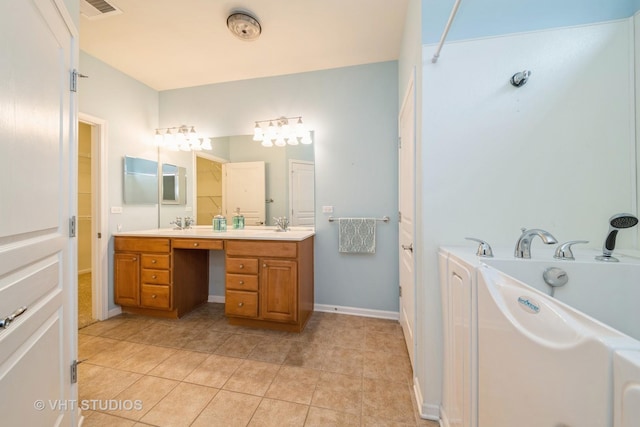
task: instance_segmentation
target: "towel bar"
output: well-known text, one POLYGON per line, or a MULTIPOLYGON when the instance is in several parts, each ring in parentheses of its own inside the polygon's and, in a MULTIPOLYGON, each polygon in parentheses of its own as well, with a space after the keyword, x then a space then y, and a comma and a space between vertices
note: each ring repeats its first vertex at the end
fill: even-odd
MULTIPOLYGON (((386 223, 390 221, 390 217, 389 216, 385 216, 381 218, 373 218, 377 221, 382 221, 386 223)), ((333 222, 337 221, 342 218, 335 218, 330 216, 328 219, 329 222, 333 222)))

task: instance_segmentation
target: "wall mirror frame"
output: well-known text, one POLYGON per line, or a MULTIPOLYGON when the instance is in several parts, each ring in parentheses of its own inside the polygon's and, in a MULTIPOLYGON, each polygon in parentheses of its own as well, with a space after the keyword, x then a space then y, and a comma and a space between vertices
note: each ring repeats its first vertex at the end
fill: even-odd
POLYGON ((161 173, 162 177, 161 184, 162 185, 160 193, 162 197, 161 204, 186 205, 187 201, 187 175, 186 168, 166 163, 161 164, 161 173))

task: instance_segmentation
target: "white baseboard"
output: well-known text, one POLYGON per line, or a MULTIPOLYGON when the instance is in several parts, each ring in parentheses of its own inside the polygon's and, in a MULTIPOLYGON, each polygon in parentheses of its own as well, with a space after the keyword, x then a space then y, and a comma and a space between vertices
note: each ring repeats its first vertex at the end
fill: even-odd
POLYGON ((395 312, 361 308, 320 304, 314 304, 314 311, 324 312, 328 312, 360 316, 378 318, 395 320, 399 320, 399 312, 395 312))
POLYGON ((122 313, 122 311, 121 307, 116 307, 116 308, 109 310, 108 313, 107 318, 115 317, 116 316, 122 313))
POLYGON ((91 268, 87 268, 89 269, 78 270, 78 275, 87 273, 91 273, 92 272, 91 268))
MULTIPOLYGON (((399 320, 399 313, 395 312, 351 307, 319 304, 314 304, 314 310, 320 312, 328 312, 352 315, 358 316, 378 318, 395 320, 399 320)), ((208 298, 208 302, 215 303, 225 303, 225 296, 209 295, 208 298)))
POLYGON ((206 302, 215 303, 225 303, 225 296, 208 295, 208 301, 206 302))
POLYGON ((440 419, 440 409, 438 405, 431 405, 424 402, 419 383, 417 377, 414 377, 414 382, 413 386, 414 394, 419 411, 420 417, 424 419, 436 421, 442 426, 442 422, 440 419))

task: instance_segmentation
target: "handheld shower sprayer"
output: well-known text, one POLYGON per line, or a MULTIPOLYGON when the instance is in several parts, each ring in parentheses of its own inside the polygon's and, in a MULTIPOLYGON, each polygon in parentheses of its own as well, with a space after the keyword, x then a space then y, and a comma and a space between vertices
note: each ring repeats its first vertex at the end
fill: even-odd
POLYGON ((638 224, 638 218, 630 214, 621 213, 613 216, 609 219, 609 228, 603 247, 603 254, 599 256, 596 256, 596 260, 610 262, 618 262, 619 260, 611 255, 615 247, 615 244, 618 231, 622 229, 630 228, 638 224))
POLYGON ((516 87, 520 87, 524 85, 528 80, 531 75, 531 71, 525 70, 514 74, 510 79, 510 83, 514 86, 516 87))

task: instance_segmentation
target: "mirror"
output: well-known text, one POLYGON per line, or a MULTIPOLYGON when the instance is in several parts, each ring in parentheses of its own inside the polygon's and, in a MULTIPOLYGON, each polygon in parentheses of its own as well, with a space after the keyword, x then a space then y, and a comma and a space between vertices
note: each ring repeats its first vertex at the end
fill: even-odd
MULTIPOLYGON (((302 215, 302 222, 295 225, 314 226, 314 144, 267 148, 253 140, 253 135, 234 135, 211 138, 212 149, 192 152, 176 152, 160 148, 159 159, 164 163, 187 166, 186 174, 192 177, 187 186, 188 193, 186 211, 183 209, 182 216, 196 216, 199 225, 210 225, 213 216, 219 213, 221 208, 225 207, 227 211, 222 213, 230 220, 235 212, 236 206, 226 206, 222 193, 222 165, 229 163, 239 163, 263 161, 265 165, 265 225, 274 225, 273 217, 285 216, 291 217, 290 206, 294 206, 302 215), (301 179, 291 180, 290 167, 300 167, 300 163, 304 169, 303 174, 298 175, 301 179), (204 174, 206 180, 217 187, 203 192, 202 184, 198 184, 204 174), (295 189, 302 186, 304 190, 291 193, 291 186, 295 189), (203 164, 199 159, 208 161, 203 164)), ((163 203, 159 206, 160 228, 167 227, 167 221, 179 214, 174 207, 163 203)))
POLYGON ((187 200, 186 195, 187 191, 186 174, 186 168, 176 166, 171 164, 163 163, 162 166, 162 204, 176 204, 185 205, 187 200))
POLYGON ((123 163, 124 176, 123 185, 124 204, 150 205, 154 205, 158 203, 158 163, 155 161, 134 157, 124 156, 123 163))

